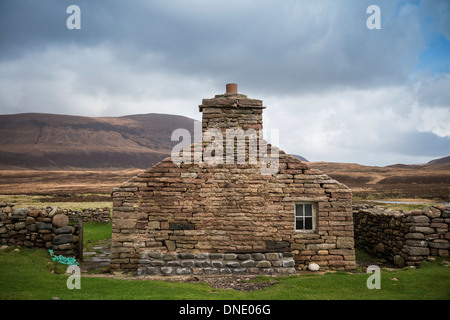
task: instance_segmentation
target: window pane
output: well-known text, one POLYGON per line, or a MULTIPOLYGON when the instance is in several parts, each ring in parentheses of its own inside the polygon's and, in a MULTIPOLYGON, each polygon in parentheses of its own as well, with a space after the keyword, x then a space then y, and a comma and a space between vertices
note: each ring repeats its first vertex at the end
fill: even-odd
POLYGON ((297 217, 296 220, 296 230, 304 230, 303 222, 303 218, 297 217))
POLYGON ((312 217, 308 217, 306 218, 305 219, 305 230, 311 230, 313 229, 312 222, 312 217))
POLYGON ((301 217, 303 216, 303 204, 296 204, 295 211, 296 216, 301 217))
POLYGON ((310 217, 312 217, 312 204, 307 204, 303 205, 305 206, 305 216, 310 217))

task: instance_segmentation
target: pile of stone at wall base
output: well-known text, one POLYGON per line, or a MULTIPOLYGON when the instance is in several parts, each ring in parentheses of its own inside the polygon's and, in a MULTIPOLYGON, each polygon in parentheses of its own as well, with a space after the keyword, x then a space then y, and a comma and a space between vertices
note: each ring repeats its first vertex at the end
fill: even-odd
POLYGON ((201 252, 197 253, 184 252, 176 253, 174 252, 164 253, 157 251, 142 253, 138 263, 137 275, 164 275, 168 276, 173 275, 201 275, 260 274, 271 274, 288 275, 296 273, 295 266, 294 255, 292 252, 248 253, 205 253, 201 252))
POLYGON ((424 260, 431 256, 449 256, 450 238, 449 226, 450 220, 450 207, 442 207, 427 206, 422 209, 409 212, 393 211, 382 207, 366 205, 354 205, 353 208, 355 240, 355 247, 359 248, 392 262, 398 267, 409 266, 417 266, 424 260))
POLYGON ((60 208, 55 208, 40 209, 32 208, 13 208, 13 205, 0 204, 0 244, 8 246, 24 246, 30 248, 35 248, 52 249, 55 254, 74 257, 78 256, 78 227, 69 225, 69 219, 60 208))

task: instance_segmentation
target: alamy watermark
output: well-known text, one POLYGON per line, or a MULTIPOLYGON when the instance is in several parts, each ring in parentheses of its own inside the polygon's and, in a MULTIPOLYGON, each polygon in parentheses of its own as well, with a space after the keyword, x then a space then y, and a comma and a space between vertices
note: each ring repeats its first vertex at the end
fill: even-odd
POLYGON ((69 30, 77 29, 81 29, 81 11, 79 6, 75 5, 71 5, 67 7, 66 12, 68 14, 72 14, 67 18, 66 22, 66 25, 69 30))
POLYGON ((69 290, 77 289, 81 289, 81 271, 79 266, 75 265, 71 265, 67 268, 66 273, 71 274, 68 278, 66 282, 66 285, 69 290))
POLYGON ((370 289, 381 289, 381 274, 379 266, 373 265, 368 266, 366 273, 374 273, 367 279, 366 284, 367 288, 370 289))
POLYGON ((366 23, 366 25, 369 30, 380 29, 381 29, 381 10, 379 6, 375 5, 371 5, 367 8, 366 13, 368 14, 372 14, 367 18, 366 23))
MULTIPOLYGON (((183 163, 190 164, 194 163, 199 164, 215 165, 224 164, 248 164, 252 165, 261 164, 261 174, 266 175, 272 175, 278 172, 279 164, 279 151, 277 147, 271 146, 270 153, 267 142, 263 138, 263 134, 262 130, 248 129, 244 131, 242 128, 230 128, 225 130, 225 138, 222 130, 214 128, 210 128, 202 133, 201 123, 194 123, 194 140, 192 141, 191 133, 186 129, 176 129, 172 134, 171 141, 180 141, 172 150, 171 155, 172 161, 179 166, 183 163)), ((279 129, 270 129, 271 143, 279 144, 279 129)))
MULTIPOLYGON (((77 5, 71 5, 66 8, 66 13, 71 15, 66 19, 66 25, 69 30, 77 29, 77 30, 81 29, 81 8, 77 5)), ((371 30, 377 29, 381 29, 381 8, 377 5, 371 5, 366 9, 366 13, 371 15, 367 18, 366 23, 367 28, 371 30)))

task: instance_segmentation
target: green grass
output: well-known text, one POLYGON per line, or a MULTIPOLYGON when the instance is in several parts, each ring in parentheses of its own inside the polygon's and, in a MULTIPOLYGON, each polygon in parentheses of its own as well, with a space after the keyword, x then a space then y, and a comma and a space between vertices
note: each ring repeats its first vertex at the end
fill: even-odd
MULTIPOLYGON (((98 202, 49 202, 41 203, 41 206, 37 205, 33 205, 40 208, 43 207, 49 206, 53 208, 54 207, 59 207, 62 209, 69 209, 79 211, 81 211, 85 209, 93 209, 109 207, 111 210, 112 208, 112 202, 96 201, 98 202)), ((21 206, 16 206, 19 207, 21 206)))
MULTIPOLYGON (((205 300, 210 299, 247 299, 274 300, 278 299, 295 300, 343 300, 376 300, 380 299, 389 300, 410 300, 414 299, 425 300, 450 300, 450 275, 448 267, 440 263, 441 259, 431 262, 423 263, 419 269, 406 268, 396 271, 381 270, 381 289, 367 289, 366 284, 369 274, 361 273, 350 274, 344 272, 328 273, 324 275, 314 274, 304 274, 296 276, 275 278, 276 284, 261 290, 250 292, 242 292, 229 289, 225 290, 214 289, 203 283, 192 283, 146 280, 125 280, 97 277, 81 277, 81 290, 67 290, 66 283, 69 275, 63 274, 67 266, 59 264, 51 260, 47 251, 40 249, 33 249, 21 248, 19 252, 14 252, 12 248, 0 250, 0 300, 8 299, 25 300, 33 299, 46 300, 56 296, 63 300, 76 299, 132 300, 147 299, 172 299, 176 300, 185 299, 205 300)), ((265 277, 259 277, 257 281, 265 280, 265 277)))
POLYGON ((436 203, 425 203, 417 204, 411 203, 413 204, 395 203, 388 203, 376 202, 372 202, 371 204, 380 206, 385 207, 392 210, 397 211, 403 210, 404 212, 408 212, 416 210, 422 210, 424 207, 434 205, 439 205, 436 203))
MULTIPOLYGON (((86 201, 82 202, 78 201, 67 201, 63 202, 51 201, 46 201, 46 199, 52 199, 48 196, 34 195, 0 195, 0 202, 10 203, 14 204, 14 208, 22 208, 35 207, 40 209, 48 206, 53 207, 59 207, 62 209, 69 209, 76 210, 91 209, 102 208, 107 207, 112 208, 112 201, 86 201)), ((82 194, 79 196, 85 196, 90 194, 82 194)))
MULTIPOLYGON (((381 200, 385 201, 390 199, 364 199, 360 197, 354 196, 353 199, 353 204, 364 204, 375 205, 383 207, 396 211, 403 210, 404 212, 408 212, 416 210, 421 210, 427 206, 440 206, 439 202, 432 202, 434 201, 415 199, 411 200, 412 203, 393 203, 377 202, 377 200, 381 200)), ((396 199, 390 201, 402 201, 407 202, 407 199, 403 200, 396 199)))
POLYGON ((11 203, 15 205, 15 207, 32 207, 40 205, 44 205, 38 200, 43 197, 42 196, 34 195, 0 195, 0 202, 11 203))
POLYGON ((95 222, 83 222, 84 229, 83 240, 84 251, 89 251, 98 241, 106 239, 110 239, 112 234, 112 224, 111 222, 107 224, 95 222))
MULTIPOLYGON (((21 248, 16 253, 12 247, 0 250, 0 300, 46 300, 56 297, 65 300, 181 300, 189 299, 200 300, 254 300, 364 300, 450 300, 450 275, 448 267, 441 264, 442 258, 432 262, 424 262, 419 269, 406 268, 393 271, 381 270, 381 290, 367 289, 366 282, 370 275, 360 272, 352 274, 343 272, 329 273, 323 275, 315 274, 303 274, 287 277, 258 277, 253 281, 275 281, 275 284, 264 289, 251 292, 213 289, 205 283, 188 283, 173 281, 139 280, 131 278, 125 280, 100 277, 82 276, 80 290, 69 290, 66 285, 69 275, 65 273, 67 266, 52 261, 46 250, 21 248)), ((89 222, 84 224, 84 244, 87 251, 98 242, 111 237, 111 224, 106 224, 89 222)), ((357 260, 375 264, 371 257, 360 250, 356 250, 357 260)))

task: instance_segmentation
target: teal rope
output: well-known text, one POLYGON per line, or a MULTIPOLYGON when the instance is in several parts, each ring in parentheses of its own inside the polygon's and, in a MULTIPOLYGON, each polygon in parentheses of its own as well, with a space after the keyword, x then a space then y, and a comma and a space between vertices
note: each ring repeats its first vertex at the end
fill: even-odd
POLYGON ((74 258, 70 257, 65 257, 61 255, 56 256, 53 252, 53 250, 49 249, 48 251, 52 257, 52 260, 55 261, 59 262, 63 264, 70 265, 76 265, 78 266, 79 264, 74 258))

